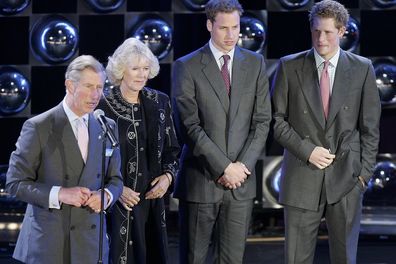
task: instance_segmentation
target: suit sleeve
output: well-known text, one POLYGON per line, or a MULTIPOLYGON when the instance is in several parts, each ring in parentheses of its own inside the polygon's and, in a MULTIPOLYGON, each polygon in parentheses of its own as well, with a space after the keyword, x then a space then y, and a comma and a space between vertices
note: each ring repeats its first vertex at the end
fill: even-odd
POLYGON ((379 138, 379 127, 381 108, 378 89, 376 85, 375 74, 372 64, 368 63, 366 76, 363 87, 359 118, 359 125, 361 149, 361 156, 362 168, 360 174, 364 178, 366 182, 369 182, 376 160, 376 155, 378 150, 379 138))
MULTIPOLYGON (((105 188, 106 188, 112 193, 113 197, 112 204, 109 206, 112 206, 118 199, 121 196, 123 188, 123 179, 121 173, 121 161, 120 150, 119 148, 115 148, 111 157, 109 160, 105 181, 105 188)), ((115 130, 115 134, 118 140, 118 129, 113 120, 108 119, 108 121, 115 130)))
POLYGON ((281 59, 278 66, 273 83, 272 92, 273 109, 274 127, 274 137, 281 145, 302 161, 307 162, 311 154, 315 147, 313 143, 306 139, 302 139, 297 132, 296 132, 288 121, 288 115, 290 101, 289 94, 288 77, 285 68, 284 61, 281 59))
POLYGON ((203 158, 210 167, 210 168, 213 173, 213 180, 215 180, 222 175, 226 167, 232 162, 223 152, 208 136, 202 127, 199 112, 198 105, 195 98, 196 94, 196 89, 192 75, 182 61, 176 61, 173 66, 173 81, 172 89, 175 111, 176 112, 175 117, 176 122, 179 126, 179 132, 184 142, 190 147, 192 152, 195 157, 203 158))
POLYGON ((41 145, 36 124, 27 119, 23 126, 18 140, 16 144, 16 150, 11 154, 7 176, 7 181, 6 186, 8 193, 17 199, 40 207, 48 209, 49 207, 49 196, 52 186, 40 181, 37 174, 37 170, 40 164, 41 156, 41 145))
POLYGON ((269 125, 271 120, 271 106, 269 90, 269 84, 266 72, 265 62, 263 57, 261 57, 261 67, 257 81, 256 93, 255 97, 255 101, 253 109, 251 125, 248 137, 248 139, 243 146, 242 150, 238 156, 237 160, 245 164, 250 171, 253 171, 258 158, 259 158, 263 151, 266 142, 269 129, 269 125))

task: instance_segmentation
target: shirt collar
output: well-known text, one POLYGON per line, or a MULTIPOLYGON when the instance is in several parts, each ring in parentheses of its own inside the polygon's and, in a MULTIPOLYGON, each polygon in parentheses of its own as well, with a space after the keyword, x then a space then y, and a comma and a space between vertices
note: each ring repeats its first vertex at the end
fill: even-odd
MULTIPOLYGON (((334 66, 332 67, 336 68, 336 65, 337 66, 340 54, 340 49, 339 47, 336 53, 329 61, 331 66, 334 66)), ((314 48, 314 54, 316 66, 316 68, 319 68, 321 64, 326 60, 318 54, 318 53, 314 48)))
MULTIPOLYGON (((66 101, 66 96, 62 102, 63 108, 70 123, 73 123, 76 119, 81 118, 73 112, 67 104, 66 101)), ((88 122, 89 114, 84 114, 82 117, 86 123, 88 122)))
MULTIPOLYGON (((214 45, 213 46, 212 39, 210 39, 209 44, 210 49, 216 60, 217 61, 219 61, 222 56, 225 55, 222 51, 218 50, 214 45)), ((235 47, 227 53, 230 57, 230 60, 232 63, 234 54, 235 50, 235 47)))

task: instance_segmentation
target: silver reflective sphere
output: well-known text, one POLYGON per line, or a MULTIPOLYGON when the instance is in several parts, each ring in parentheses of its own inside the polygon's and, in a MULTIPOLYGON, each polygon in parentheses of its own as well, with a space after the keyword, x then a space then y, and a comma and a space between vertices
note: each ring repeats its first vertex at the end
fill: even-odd
POLYGON ((368 203, 372 204, 383 205, 391 203, 396 203, 396 198, 395 194, 396 186, 396 164, 392 162, 387 161, 377 163, 375 167, 373 176, 368 185, 368 188, 365 194, 365 198, 366 204, 368 203))
POLYGON ((387 8, 391 7, 396 6, 396 0, 372 0, 375 5, 381 8, 387 8))
POLYGON ((115 11, 117 9, 123 4, 125 0, 86 0, 87 4, 96 12, 104 13, 109 12, 115 11))
POLYGON ((7 15, 13 15, 23 11, 30 3, 30 0, 0 0, 0 14, 7 15))
POLYGON ((209 1, 210 0, 182 0, 185 6, 189 9, 193 11, 200 11, 204 10, 205 6, 209 1))
POLYGON ((265 43, 266 37, 266 30, 263 22, 253 17, 249 16, 242 16, 240 20, 240 32, 239 36, 238 45, 242 47, 250 50, 256 52, 260 52, 263 47, 265 43))
POLYGON ((308 4, 309 0, 279 0, 282 6, 287 9, 291 10, 293 9, 297 9, 303 7, 308 4))
POLYGON ((11 115, 16 114, 22 111, 27 106, 30 99, 30 84, 27 78, 23 75, 16 69, 12 67, 5 67, 0 70, 0 113, 4 115, 11 115))
POLYGON ((48 63, 61 63, 66 61, 72 57, 76 53, 78 45, 78 37, 77 28, 65 18, 61 16, 53 15, 55 16, 46 16, 36 22, 31 32, 30 37, 31 47, 34 55, 41 60, 48 63))
POLYGON ((355 50, 358 44, 359 40, 360 32, 359 27, 357 21, 353 18, 351 16, 347 24, 346 31, 344 35, 340 41, 340 45, 342 49, 349 51, 351 51, 355 50))
POLYGON ((167 22, 161 19, 149 19, 141 22, 132 33, 132 37, 134 37, 140 40, 146 44, 157 58, 161 59, 167 56, 171 49, 172 45, 172 29, 167 22))
POLYGON ((388 105, 396 103, 396 64, 389 61, 389 62, 374 63, 374 67, 376 76, 376 83, 379 90, 380 97, 382 105, 388 105))

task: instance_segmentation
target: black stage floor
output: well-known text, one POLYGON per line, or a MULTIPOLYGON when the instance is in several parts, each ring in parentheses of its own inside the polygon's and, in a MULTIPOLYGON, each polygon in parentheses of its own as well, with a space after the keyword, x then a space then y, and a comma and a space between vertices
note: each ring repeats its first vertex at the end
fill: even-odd
MULTIPOLYGON (((357 264, 396 264, 396 239, 387 237, 383 238, 377 236, 375 237, 364 237, 360 239, 357 264)), ((271 239, 267 238, 249 238, 247 243, 245 256, 243 264, 279 264, 284 263, 283 258, 283 243, 282 238, 271 239)), ((318 242, 314 264, 325 264, 329 263, 328 246, 326 238, 322 238, 318 242)), ((177 237, 170 237, 169 242, 170 256, 171 264, 179 264, 177 257, 178 246, 177 237)), ((20 262, 12 260, 9 255, 11 251, 1 248, 0 264, 15 264, 20 262)))

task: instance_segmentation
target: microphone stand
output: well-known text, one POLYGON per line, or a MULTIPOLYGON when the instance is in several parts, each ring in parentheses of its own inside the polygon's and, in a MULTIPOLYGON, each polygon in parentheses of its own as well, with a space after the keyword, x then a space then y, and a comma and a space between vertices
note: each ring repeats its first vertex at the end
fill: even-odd
MULTIPOLYGON (((100 188, 101 194, 100 215, 100 221, 99 242, 99 249, 98 264, 102 264, 103 262, 103 245, 104 225, 104 218, 105 214, 104 207, 104 195, 105 191, 104 188, 105 172, 106 152, 106 135, 107 135, 105 131, 103 131, 100 136, 99 138, 102 139, 102 165, 101 182, 101 186, 100 188)), ((116 147, 112 146, 112 150, 116 147)), ((113 152, 108 156, 111 157, 112 153, 113 152)))

